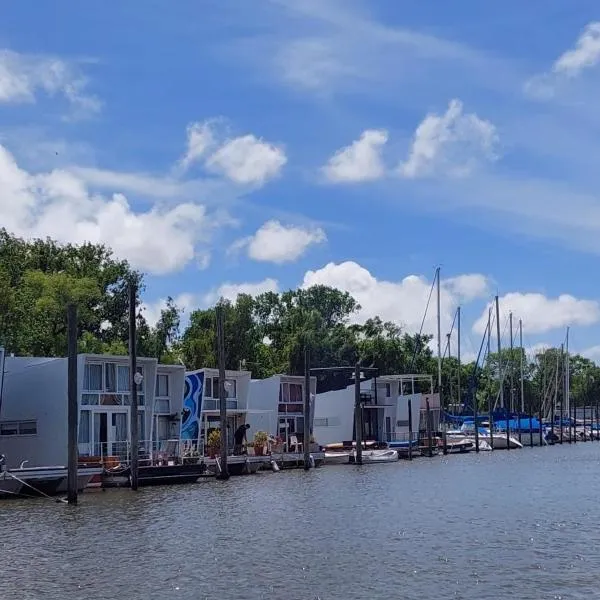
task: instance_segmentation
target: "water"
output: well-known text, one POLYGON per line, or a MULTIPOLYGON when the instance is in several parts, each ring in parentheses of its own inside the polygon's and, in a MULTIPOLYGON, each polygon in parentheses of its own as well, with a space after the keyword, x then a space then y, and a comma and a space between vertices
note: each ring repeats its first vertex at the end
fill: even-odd
POLYGON ((139 490, 137 495, 129 490, 84 494, 78 508, 45 500, 1 502, 2 598, 28 600, 156 599, 201 600, 273 599, 277 600, 416 599, 573 599, 597 597, 600 557, 596 545, 600 537, 598 499, 600 495, 600 444, 589 444, 443 457, 380 465, 324 467, 318 470, 268 473, 221 482, 206 480, 194 485, 139 490))

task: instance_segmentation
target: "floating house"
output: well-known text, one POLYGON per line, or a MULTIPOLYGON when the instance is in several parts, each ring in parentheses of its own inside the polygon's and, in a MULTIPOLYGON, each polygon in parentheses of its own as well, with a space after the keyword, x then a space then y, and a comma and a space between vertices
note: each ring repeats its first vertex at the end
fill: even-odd
MULTIPOLYGON (((275 375, 266 379, 260 380, 250 380, 250 393, 248 402, 250 409, 247 422, 251 427, 249 432, 264 431, 274 437, 278 437, 283 441, 284 452, 296 451, 304 441, 304 408, 305 376, 275 375)), ((311 412, 309 430, 313 433, 314 405, 317 382, 315 377, 310 377, 310 386, 311 412)))
MULTIPOLYGON (((14 467, 26 460, 29 466, 65 465, 67 461, 67 391, 67 358, 6 357, 0 409, 0 452, 6 456, 8 467, 14 467)), ((109 458, 127 459, 130 441, 130 382, 128 356, 79 354, 78 359, 78 388, 77 392, 79 408, 78 428, 79 456, 94 460, 109 458)), ((138 369, 143 378, 138 388, 138 427, 142 450, 148 451, 160 449, 169 439, 179 439, 185 371, 183 366, 158 364, 156 359, 139 357, 137 361, 138 369)))
MULTIPOLYGON (((391 375, 374 378, 360 383, 360 397, 362 410, 363 440, 386 441, 407 441, 409 436, 409 399, 411 401, 413 439, 417 436, 420 429, 425 423, 427 401, 429 405, 433 431, 439 422, 439 394, 432 394, 432 378, 427 375, 391 375)), ((314 436, 321 445, 325 445, 356 440, 356 435, 354 411, 355 405, 355 387, 353 383, 344 389, 332 391, 316 395, 314 414, 314 436)))
MULTIPOLYGON (((201 454, 206 454, 206 443, 211 430, 220 428, 219 371, 213 368, 203 368, 198 370, 186 373, 181 432, 181 442, 189 450, 197 451, 201 454)), ((227 370, 225 374, 225 387, 227 414, 228 441, 231 451, 233 447, 233 434, 238 426, 247 422, 248 412, 248 398, 251 374, 249 371, 237 371, 227 370)))

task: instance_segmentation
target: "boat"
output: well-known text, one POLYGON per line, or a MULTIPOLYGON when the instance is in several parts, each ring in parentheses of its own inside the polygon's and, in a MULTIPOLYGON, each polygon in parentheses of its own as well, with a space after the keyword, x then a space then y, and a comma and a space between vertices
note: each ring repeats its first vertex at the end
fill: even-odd
POLYGON ((349 464, 350 460, 351 451, 339 450, 332 450, 330 451, 325 451, 325 464, 349 464))
MULTIPOLYGON (((524 447, 522 443, 512 436, 507 437, 505 432, 497 431, 492 432, 490 428, 484 422, 478 429, 478 436, 480 444, 480 451, 482 441, 495 450, 502 449, 516 449, 524 447)), ((475 436, 474 423, 465 421, 459 430, 450 430, 446 433, 448 442, 455 440, 470 440, 474 445, 475 441, 475 436)))
MULTIPOLYGON (((397 462, 399 459, 399 455, 397 450, 389 448, 385 448, 383 449, 379 449, 363 450, 362 455, 362 460, 363 464, 397 462)), ((356 456, 357 452, 355 448, 350 454, 350 463, 356 463, 356 456)))
MULTIPOLYGON (((207 466, 203 461, 199 463, 172 465, 151 465, 138 467, 138 486, 145 486, 194 483, 206 472, 207 466)), ((129 487, 131 484, 131 470, 129 466, 125 465, 119 465, 105 470, 104 469, 102 487, 129 487)))
MULTIPOLYGON (((15 496, 23 496, 27 497, 38 496, 49 496, 67 493, 68 489, 68 469, 63 466, 29 467, 20 466, 20 468, 3 470, 0 477, 0 496, 4 497, 15 496)), ((99 468, 88 467, 86 468, 78 468, 77 481, 77 489, 80 493, 85 489, 93 477, 101 472, 99 468)))

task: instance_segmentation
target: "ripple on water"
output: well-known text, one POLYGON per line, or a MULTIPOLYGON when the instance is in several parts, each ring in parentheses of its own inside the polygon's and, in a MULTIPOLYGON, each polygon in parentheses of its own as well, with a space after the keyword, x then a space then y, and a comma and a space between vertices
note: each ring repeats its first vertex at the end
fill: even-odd
POLYGON ((0 547, 3 556, 2 597, 28 600, 161 599, 271 599, 302 600, 418 598, 489 599, 512 597, 522 600, 595 598, 600 557, 594 550, 600 534, 596 505, 600 484, 596 474, 600 463, 600 444, 590 444, 419 460, 388 465, 326 467, 318 470, 264 474, 222 482, 202 481, 198 485, 87 494, 76 509, 45 500, 1 503, 5 524, 0 547))

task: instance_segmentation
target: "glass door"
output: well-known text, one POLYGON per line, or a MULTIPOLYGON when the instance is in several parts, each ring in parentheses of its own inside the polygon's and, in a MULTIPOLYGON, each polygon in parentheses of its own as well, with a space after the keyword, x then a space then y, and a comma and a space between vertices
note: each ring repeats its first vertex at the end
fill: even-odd
POLYGON ((128 428, 128 412, 124 411, 112 411, 110 414, 111 427, 109 429, 109 440, 108 440, 111 452, 111 455, 120 457, 122 459, 126 459, 128 454, 129 426, 128 428))

